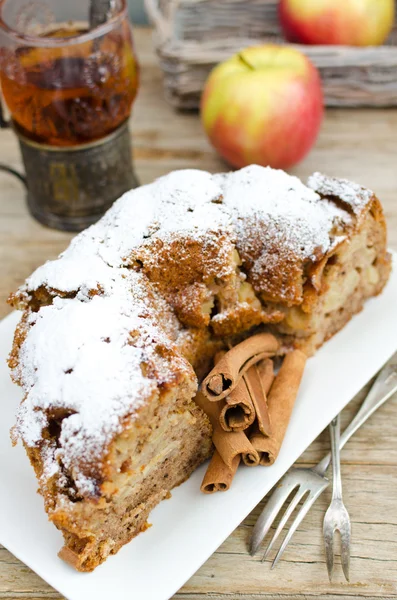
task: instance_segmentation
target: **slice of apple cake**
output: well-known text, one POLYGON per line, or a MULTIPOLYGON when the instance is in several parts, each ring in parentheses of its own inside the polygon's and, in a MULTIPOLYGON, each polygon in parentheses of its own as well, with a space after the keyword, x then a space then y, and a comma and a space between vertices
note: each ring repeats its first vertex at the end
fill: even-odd
POLYGON ((121 197, 99 222, 78 235, 60 257, 38 268, 9 301, 24 313, 16 330, 9 362, 13 379, 25 390, 12 437, 22 440, 37 476, 49 517, 62 532, 66 543, 59 555, 80 570, 89 572, 145 527, 150 510, 212 453, 211 428, 208 419, 194 401, 199 378, 208 370, 215 352, 260 330, 270 330, 280 337, 285 353, 295 345, 310 354, 337 331, 361 308, 366 298, 380 293, 390 273, 390 258, 386 250, 386 226, 380 202, 372 192, 352 183, 314 174, 307 185, 281 171, 252 166, 233 173, 217 175, 195 170, 174 172, 121 197))

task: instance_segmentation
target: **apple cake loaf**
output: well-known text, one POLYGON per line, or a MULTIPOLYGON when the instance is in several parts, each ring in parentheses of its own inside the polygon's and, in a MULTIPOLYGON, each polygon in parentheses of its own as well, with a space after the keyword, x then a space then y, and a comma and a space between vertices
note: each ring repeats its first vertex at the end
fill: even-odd
POLYGON ((150 510, 212 453, 209 419, 194 402, 198 381, 208 368, 216 351, 258 331, 270 330, 280 337, 284 352, 296 346, 311 354, 361 309, 366 298, 380 293, 388 278, 391 260, 386 250, 386 226, 380 202, 372 192, 353 183, 314 174, 307 185, 281 171, 252 166, 233 173, 214 175, 196 170, 176 171, 121 197, 99 222, 76 236, 64 253, 36 270, 9 301, 23 312, 9 360, 13 378, 25 393, 12 434, 15 441, 21 439, 36 473, 50 520, 63 532, 65 543, 59 555, 81 571, 90 571, 144 528, 150 510))

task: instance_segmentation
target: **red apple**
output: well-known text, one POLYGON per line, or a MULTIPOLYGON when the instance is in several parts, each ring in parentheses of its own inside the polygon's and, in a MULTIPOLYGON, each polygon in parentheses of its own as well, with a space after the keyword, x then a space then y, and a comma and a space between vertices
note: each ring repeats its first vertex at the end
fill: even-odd
POLYGON ((245 49, 213 69, 206 83, 201 102, 201 119, 210 141, 223 158, 233 166, 240 168, 252 163, 277 168, 288 168, 302 159, 312 147, 319 131, 323 113, 323 99, 320 78, 317 70, 301 52, 288 46, 264 45, 245 49))
POLYGON ((390 33, 394 20, 394 0, 280 0, 279 7, 280 18, 285 35, 289 41, 307 44, 333 44, 361 46, 381 45, 390 33))

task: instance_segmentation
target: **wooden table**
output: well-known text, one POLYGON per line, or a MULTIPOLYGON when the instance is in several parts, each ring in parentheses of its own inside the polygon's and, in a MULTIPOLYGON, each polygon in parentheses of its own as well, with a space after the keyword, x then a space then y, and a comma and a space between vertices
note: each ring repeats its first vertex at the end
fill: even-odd
MULTIPOLYGON (((349 443, 342 456, 345 502, 352 518, 353 538, 350 586, 344 582, 340 566, 336 567, 335 583, 328 583, 321 537, 321 522, 331 494, 328 489, 316 504, 294 537, 277 569, 271 571, 269 563, 261 564, 259 556, 253 559, 246 552, 246 541, 263 502, 250 515, 180 591, 176 597, 180 600, 217 600, 221 598, 302 600, 314 597, 320 600, 390 598, 397 597, 397 476, 396 419, 397 401, 397 396, 384 406, 349 443)), ((384 205, 389 225, 390 246, 397 249, 397 112, 393 110, 329 110, 318 143, 310 155, 294 172, 304 178, 315 170, 350 178, 376 190, 384 205)), ((197 114, 175 114, 163 99, 160 71, 151 47, 151 31, 137 29, 135 36, 142 69, 141 91, 135 107, 132 125, 136 170, 143 183, 171 170, 189 167, 220 171, 226 168, 206 141, 197 114)), ((15 289, 44 260, 55 257, 67 244, 71 235, 42 227, 29 216, 25 205, 22 186, 8 175, 0 173, 0 317, 4 316, 11 310, 4 304, 9 292, 15 289)), ((59 599, 60 595, 0 546, 0 600, 59 599)), ((16 141, 11 132, 0 132, 0 160, 20 169, 21 163, 16 141)), ((300 459, 300 464, 313 464, 328 447, 328 436, 324 432, 300 459)), ((345 411, 344 420, 348 419, 359 402, 357 398, 345 411)))

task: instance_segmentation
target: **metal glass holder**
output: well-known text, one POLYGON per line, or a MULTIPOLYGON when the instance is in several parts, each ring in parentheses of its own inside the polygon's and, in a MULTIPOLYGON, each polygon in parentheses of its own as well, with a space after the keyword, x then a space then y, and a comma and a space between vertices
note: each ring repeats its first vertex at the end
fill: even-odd
MULTIPOLYGON (((98 220, 103 213, 125 192, 139 185, 132 164, 131 141, 127 121, 116 130, 107 136, 94 142, 70 147, 57 147, 31 141, 25 137, 14 127, 20 146, 26 175, 24 176, 6 165, 0 165, 0 169, 4 170, 16 176, 27 186, 27 204, 32 215, 43 224, 53 228, 69 231, 80 231, 98 220)), ((0 113, 1 127, 9 126, 0 113)))

